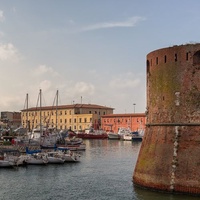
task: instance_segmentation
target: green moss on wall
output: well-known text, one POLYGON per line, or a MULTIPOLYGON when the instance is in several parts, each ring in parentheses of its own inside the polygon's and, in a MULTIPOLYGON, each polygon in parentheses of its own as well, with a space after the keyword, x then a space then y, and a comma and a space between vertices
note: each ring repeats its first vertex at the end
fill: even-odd
POLYGON ((180 91, 181 86, 180 75, 180 69, 178 65, 176 64, 164 64, 156 67, 156 69, 152 71, 151 75, 149 78, 150 89, 151 101, 152 106, 156 106, 163 97, 168 97, 166 98, 165 99, 165 105, 167 106, 171 106, 169 105, 174 104, 174 93, 178 91, 180 91))

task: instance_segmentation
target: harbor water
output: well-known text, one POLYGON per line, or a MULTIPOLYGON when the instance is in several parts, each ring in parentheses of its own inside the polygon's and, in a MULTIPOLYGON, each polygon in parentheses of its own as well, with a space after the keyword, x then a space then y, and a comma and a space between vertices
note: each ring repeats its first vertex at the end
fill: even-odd
POLYGON ((53 200, 61 200, 65 199, 74 200, 149 200, 196 200, 200 198, 191 196, 170 194, 155 192, 135 187, 132 181, 133 170, 136 163, 141 144, 141 142, 110 140, 85 140, 86 146, 86 150, 81 152, 81 161, 78 163, 52 164, 41 166, 29 165, 25 167, 10 168, 8 169, 0 168, 0 199, 3 200, 53 200))

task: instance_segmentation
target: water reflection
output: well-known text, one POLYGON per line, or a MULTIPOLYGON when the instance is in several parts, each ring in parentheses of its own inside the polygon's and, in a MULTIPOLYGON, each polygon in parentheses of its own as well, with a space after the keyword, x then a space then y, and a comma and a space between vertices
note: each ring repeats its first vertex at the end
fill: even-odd
POLYGON ((27 199, 36 200, 58 199, 83 200, 92 200, 96 199, 101 200, 122 200, 120 199, 129 200, 170 200, 196 200, 200 198, 181 195, 166 194, 142 189, 134 186, 132 181, 132 177, 135 165, 141 145, 141 142, 110 140, 84 140, 86 146, 86 150, 81 152, 81 163, 66 163, 62 165, 33 166, 21 167, 17 169, 1 169, 0 172, 0 199, 13 200, 13 196, 17 199, 23 200, 27 199))
POLYGON ((138 187, 133 184, 133 191, 135 195, 134 198, 134 200, 136 199, 137 200, 169 200, 199 200, 200 198, 200 197, 186 195, 180 194, 173 194, 150 190, 138 187))

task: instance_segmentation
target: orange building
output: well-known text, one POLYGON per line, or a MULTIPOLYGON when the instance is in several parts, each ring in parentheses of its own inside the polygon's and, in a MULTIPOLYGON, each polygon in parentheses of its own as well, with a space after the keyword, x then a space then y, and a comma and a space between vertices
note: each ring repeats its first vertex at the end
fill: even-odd
POLYGON ((119 128, 123 127, 126 128, 130 128, 131 131, 136 131, 140 129, 145 129, 146 120, 146 116, 145 113, 133 113, 135 114, 129 113, 131 114, 112 114, 101 116, 101 128, 106 131, 112 131, 116 133, 118 132, 119 128))

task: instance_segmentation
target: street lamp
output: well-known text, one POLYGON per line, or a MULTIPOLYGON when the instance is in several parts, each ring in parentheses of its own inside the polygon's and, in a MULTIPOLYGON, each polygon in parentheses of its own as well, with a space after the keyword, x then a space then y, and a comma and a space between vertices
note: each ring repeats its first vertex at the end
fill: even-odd
POLYGON ((135 103, 133 104, 134 108, 134 114, 135 112, 135 108, 136 104, 135 103))

